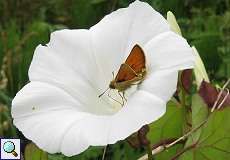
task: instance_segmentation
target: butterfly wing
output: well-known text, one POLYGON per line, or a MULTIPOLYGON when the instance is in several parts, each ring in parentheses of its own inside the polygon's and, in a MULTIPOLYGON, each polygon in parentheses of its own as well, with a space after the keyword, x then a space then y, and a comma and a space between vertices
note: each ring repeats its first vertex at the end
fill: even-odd
POLYGON ((136 44, 131 51, 131 52, 125 62, 127 64, 137 73, 138 73, 142 72, 142 69, 145 68, 145 57, 144 52, 140 46, 136 44))
POLYGON ((117 83, 127 81, 132 79, 136 77, 137 75, 136 76, 135 72, 133 72, 131 68, 125 64, 122 64, 120 67, 120 68, 116 77, 115 80, 117 83))
POLYGON ((142 49, 139 45, 136 44, 132 49, 124 64, 121 65, 119 70, 115 78, 115 81, 118 82, 128 81, 136 77, 138 73, 142 72, 145 67, 145 57, 144 53, 142 49))

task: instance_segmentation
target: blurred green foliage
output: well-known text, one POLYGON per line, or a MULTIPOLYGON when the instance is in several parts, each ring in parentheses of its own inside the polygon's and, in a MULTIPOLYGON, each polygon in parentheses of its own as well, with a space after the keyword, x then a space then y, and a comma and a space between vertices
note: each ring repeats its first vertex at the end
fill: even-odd
MULTIPOLYGON (((65 28, 88 28, 98 22, 104 16, 114 10, 121 7, 126 7, 132 0, 43 0, 0 0, 0 136, 9 137, 23 137, 13 126, 10 111, 11 101, 19 89, 23 87, 28 81, 28 77, 27 73, 33 54, 35 47, 39 44, 46 44, 49 40, 49 34, 55 30, 65 28)), ((175 14, 182 31, 183 35, 191 44, 196 46, 203 60, 209 75, 213 83, 223 83, 230 75, 230 0, 166 0, 145 0, 165 16, 169 9, 175 14)), ((151 127, 152 132, 149 136, 152 142, 155 143, 161 138, 174 138, 183 134, 183 110, 171 103, 168 106, 167 114, 161 119, 155 123, 151 127), (172 119, 176 115, 178 119, 172 119), (167 129, 165 129, 162 125, 166 126, 167 129)), ((135 159, 144 153, 142 149, 138 150, 133 149, 124 141, 108 147, 106 159, 125 160, 135 159)), ((62 155, 48 155, 48 160, 66 160, 97 159, 102 157, 103 148, 99 147, 92 147, 78 156, 68 158, 62 155)), ((166 153, 161 153, 157 159, 167 159, 182 146, 176 146, 166 153)), ((33 150, 36 154, 41 153, 34 148, 27 148, 33 150)), ((190 152, 187 152, 183 157, 189 157, 190 152)), ((223 112, 212 116, 220 117, 223 112)), ((201 131, 201 138, 207 132, 201 131)), ((220 131, 220 135, 225 131, 220 131)), ((211 129, 212 126, 207 126, 211 129)))

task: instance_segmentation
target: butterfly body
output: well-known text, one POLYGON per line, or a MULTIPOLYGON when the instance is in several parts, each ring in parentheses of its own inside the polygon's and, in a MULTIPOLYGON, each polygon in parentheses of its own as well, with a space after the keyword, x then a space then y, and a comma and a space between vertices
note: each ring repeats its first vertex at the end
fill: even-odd
POLYGON ((132 79, 121 82, 117 82, 115 79, 110 82, 109 87, 111 89, 116 89, 120 92, 123 92, 130 87, 132 86, 130 85, 135 85, 137 82, 137 84, 141 83, 144 79, 146 72, 146 70, 144 69, 140 72, 142 73, 138 73, 136 77, 132 79))

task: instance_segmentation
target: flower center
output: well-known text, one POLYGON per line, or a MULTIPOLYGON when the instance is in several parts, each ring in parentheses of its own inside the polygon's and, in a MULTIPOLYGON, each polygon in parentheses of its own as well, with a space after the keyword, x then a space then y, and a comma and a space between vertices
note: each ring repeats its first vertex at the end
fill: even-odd
POLYGON ((125 90, 123 95, 123 92, 118 92, 118 90, 116 89, 109 89, 104 95, 99 98, 98 98, 102 104, 106 105, 106 109, 108 110, 108 114, 114 114, 124 107, 128 101, 129 97, 137 90, 137 86, 135 85, 136 86, 131 86, 130 88, 125 90))

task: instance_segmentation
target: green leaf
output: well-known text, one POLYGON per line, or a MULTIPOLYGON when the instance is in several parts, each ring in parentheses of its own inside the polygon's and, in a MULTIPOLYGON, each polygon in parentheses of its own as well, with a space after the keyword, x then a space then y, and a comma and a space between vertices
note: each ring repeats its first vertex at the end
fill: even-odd
POLYGON ((14 48, 17 43, 19 42, 20 38, 20 32, 17 26, 16 22, 12 21, 11 24, 10 22, 8 27, 7 25, 6 33, 5 37, 7 42, 5 43, 7 43, 5 47, 8 49, 14 48))
MULTIPOLYGON (((138 149, 134 149, 127 143, 123 141, 119 142, 116 142, 118 143, 112 145, 108 145, 106 151, 105 160, 109 159, 116 160, 125 160, 136 159, 140 157, 141 157, 141 155, 145 153, 143 150, 138 149)), ((61 154, 49 154, 48 157, 49 157, 48 160, 91 160, 102 159, 102 156, 104 151, 104 147, 89 147, 87 150, 78 155, 70 157, 65 156, 61 154)))
POLYGON ((70 159, 61 154, 48 154, 48 160, 68 160, 70 159))
POLYGON ((205 32, 207 33, 200 33, 193 37, 194 41, 193 39, 192 44, 196 47, 202 59, 205 63, 205 66, 207 70, 216 72, 222 62, 222 60, 219 54, 217 49, 220 44, 221 46, 221 43, 220 34, 215 32, 209 32, 211 33, 205 32))
POLYGON ((107 12, 108 8, 108 4, 106 3, 102 3, 97 0, 98 1, 96 4, 96 1, 90 1, 94 3, 87 2, 87 4, 85 0, 76 0, 75 3, 72 4, 69 11, 72 16, 73 16, 72 20, 73 20, 74 27, 75 29, 77 25, 78 28, 88 28, 98 22, 107 12))
POLYGON ((206 124, 202 129, 198 141, 194 147, 183 154, 180 158, 180 160, 191 160, 189 159, 196 160, 207 160, 212 159, 225 160, 230 159, 230 149, 229 151, 230 145, 230 134, 229 136, 230 130, 230 124, 229 126, 230 118, 230 108, 228 107, 220 111, 216 111, 210 115, 210 116, 206 124))
MULTIPOLYGON (((202 98, 197 94, 195 94, 194 96, 193 94, 192 101, 192 127, 195 128, 201 124, 206 118, 207 120, 208 114, 208 109, 207 105, 204 102, 202 98)), ((202 130, 200 129, 199 129, 191 135, 186 143, 185 147, 186 146, 188 146, 196 142, 199 138, 202 130)))
POLYGON ((195 127, 197 126, 207 118, 208 114, 208 108, 207 106, 201 97, 197 94, 196 94, 192 96, 192 126, 195 127))
POLYGON ((91 0, 91 2, 89 3, 94 4, 99 4, 105 2, 107 0, 91 0))
POLYGON ((6 104, 9 106, 10 106, 12 100, 11 97, 10 97, 7 95, 6 94, 4 91, 0 90, 0 99, 1 103, 6 104))
POLYGON ((89 148, 85 151, 78 155, 71 157, 70 156, 68 160, 78 160, 93 159, 99 159, 99 155, 100 157, 103 153, 103 151, 104 147, 91 147, 89 148))
POLYGON ((31 143, 29 145, 28 143, 25 149, 25 160, 48 160, 48 156, 47 153, 38 148, 35 144, 31 143))
MULTIPOLYGON (((108 154, 106 159, 117 160, 133 160, 137 159, 142 156, 141 155, 147 152, 144 151, 144 153, 143 152, 143 150, 131 148, 129 144, 124 142, 119 142, 114 145, 111 145, 110 152, 112 153, 110 158, 109 158, 108 154)), ((108 152, 109 154, 109 151, 108 152)))
POLYGON ((18 90, 28 82, 28 71, 33 55, 35 48, 40 44, 45 44, 47 43, 49 39, 50 29, 50 25, 46 23, 37 21, 28 26, 27 31, 23 36, 22 39, 26 40, 23 45, 23 46, 18 52, 22 53, 20 55, 21 62, 20 60, 20 65, 16 63, 14 67, 15 67, 15 77, 16 75, 15 81, 16 79, 15 83, 18 88, 15 89, 18 90))
MULTIPOLYGON (((177 138, 181 136, 183 132, 184 116, 184 108, 171 101, 167 104, 167 110, 165 114, 165 115, 155 122, 151 124, 150 125, 150 130, 148 136, 148 137, 151 141, 152 144, 155 144, 162 140, 174 138, 177 138)), ((156 156, 156 160, 169 159, 174 155, 175 155, 178 149, 182 147, 181 145, 174 145, 176 146, 172 147, 166 151, 165 151, 161 153, 156 156)))

